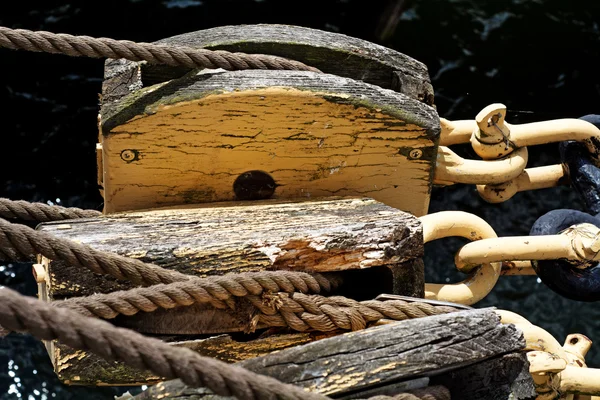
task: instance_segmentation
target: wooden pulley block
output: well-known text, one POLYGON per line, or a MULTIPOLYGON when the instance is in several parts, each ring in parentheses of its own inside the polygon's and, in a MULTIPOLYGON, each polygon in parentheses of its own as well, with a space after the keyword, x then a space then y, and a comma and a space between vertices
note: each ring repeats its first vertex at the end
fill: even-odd
MULTIPOLYGON (((393 293, 417 297, 424 296, 423 241, 421 222, 413 216, 371 199, 343 198, 329 198, 318 200, 290 201, 268 200, 167 208, 111 214, 103 217, 42 224, 37 228, 60 238, 77 241, 98 250, 111 252, 198 277, 269 270, 288 270, 327 274, 334 273, 340 283, 333 294, 347 296, 358 300, 371 299, 381 293, 393 293)), ((282 329, 266 334, 266 326, 256 325, 257 332, 250 336, 241 333, 252 326, 254 308, 241 298, 233 309, 215 308, 207 303, 118 316, 111 323, 158 337, 175 345, 189 347, 202 354, 230 362, 243 360, 323 338, 332 333, 298 332, 282 329)), ((161 377, 127 367, 121 363, 106 361, 91 353, 73 349, 56 341, 45 342, 60 381, 71 384, 125 385, 157 382, 161 377)), ((35 269, 39 297, 46 302, 130 289, 133 283, 97 274, 61 261, 42 258, 35 269)))
POLYGON ((177 205, 239 200, 316 198, 326 196, 367 196, 417 216, 426 215, 440 127, 437 113, 430 105, 433 100, 428 74, 424 65, 400 53, 371 43, 341 35, 304 28, 274 25, 258 25, 210 29, 165 39, 163 43, 242 52, 268 53, 288 57, 321 69, 323 73, 294 71, 250 70, 229 72, 221 70, 190 70, 122 61, 107 62, 100 116, 100 143, 98 147, 99 179, 107 213, 177 205))
MULTIPOLYGON (((382 292, 422 297, 424 293, 422 227, 416 216, 426 215, 440 129, 426 66, 396 51, 342 35, 289 26, 259 25, 217 28, 165 39, 162 43, 284 56, 319 68, 322 72, 258 70, 233 71, 174 68, 120 60, 107 62, 99 119, 98 178, 105 202, 105 217, 42 225, 38 228, 57 236, 200 277, 252 271, 283 270, 338 274, 342 281, 335 294, 369 300, 382 292)), ((234 309, 219 309, 204 304, 117 317, 113 322, 226 361, 237 361, 323 338, 317 332, 243 335, 252 318, 242 302, 234 309)), ((161 378, 52 342, 47 346, 59 378, 66 383, 116 385, 157 382, 161 378)), ((78 269, 59 261, 42 259, 39 271, 40 298, 49 301, 129 289, 132 284, 78 269)))

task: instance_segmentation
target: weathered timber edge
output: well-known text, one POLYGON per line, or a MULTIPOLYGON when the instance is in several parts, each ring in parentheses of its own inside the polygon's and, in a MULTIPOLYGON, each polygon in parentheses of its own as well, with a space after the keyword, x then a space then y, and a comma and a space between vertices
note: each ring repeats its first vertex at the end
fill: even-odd
MULTIPOLYGON (((363 81, 394 90, 430 105, 434 104, 434 95, 426 66, 410 57, 394 50, 370 42, 340 34, 302 27, 286 25, 259 24, 255 25, 226 26, 188 33, 163 39, 155 43, 238 52, 271 54, 297 60, 318 68, 324 72, 363 81)), ((103 105, 113 101, 144 86, 183 76, 190 69, 149 65, 121 60, 108 60, 105 69, 105 80, 103 86, 103 105)))
MULTIPOLYGON (((63 383, 70 385, 97 386, 132 385, 152 385, 164 380, 148 371, 137 370, 128 366, 121 362, 105 360, 95 354, 73 349, 57 342, 49 342, 49 352, 54 365, 56 374, 63 383)), ((167 341, 173 346, 190 348, 203 356, 216 358, 223 361, 232 363, 267 354, 282 349, 307 343, 328 336, 316 333, 293 333, 291 334, 280 334, 248 341, 236 341, 229 335, 219 335, 206 339, 184 340, 182 336, 158 337, 162 340, 167 341)))
MULTIPOLYGON (((310 390, 338 397, 348 395, 354 396, 367 389, 372 393, 373 389, 391 384, 424 376, 435 376, 498 356, 519 351, 525 347, 524 335, 512 325, 500 324, 499 318, 492 308, 477 310, 471 310, 431 317, 400 322, 345 334, 295 347, 244 361, 238 364, 255 372, 275 377, 281 381, 298 385, 310 390)), ((158 384, 136 398, 153 399, 162 398, 181 399, 186 398, 213 399, 205 396, 207 392, 203 389, 187 388, 178 380, 158 384)))
POLYGON ((501 355, 494 358, 440 375, 432 378, 430 384, 435 385, 439 384, 447 387, 450 391, 453 399, 476 400, 533 400, 537 395, 532 377, 529 372, 529 363, 525 352, 501 355))
MULTIPOLYGON (((112 129, 139 115, 151 115, 158 108, 181 102, 196 100, 215 94, 279 87, 309 91, 341 104, 348 104, 359 107, 379 109, 386 114, 423 128, 427 138, 437 144, 440 131, 439 118, 435 109, 429 106, 400 93, 363 82, 339 76, 303 71, 270 71, 256 70, 234 71, 220 71, 211 70, 189 73, 183 77, 133 92, 117 101, 103 105, 101 111, 101 130, 104 135, 110 134, 112 129)), ((430 159, 433 153, 422 158, 430 159)))
MULTIPOLYGON (((279 269, 296 270, 308 272, 334 272, 342 270, 355 270, 357 275, 365 277, 373 267, 391 268, 395 276, 388 275, 389 282, 380 281, 370 297, 380 293, 391 293, 422 296, 423 274, 421 259, 423 254, 422 229, 419 220, 411 215, 371 199, 343 198, 328 198, 320 200, 285 202, 271 200, 212 204, 208 206, 180 206, 175 208, 111 214, 100 218, 41 224, 38 229, 62 238, 79 241, 98 250, 113 252, 188 274, 200 276, 279 269), (406 271, 411 274, 406 281, 401 272, 406 271)), ((53 260, 48 267, 48 295, 52 300, 132 288, 130 283, 103 276, 53 260)))
POLYGON ((252 171, 260 171, 274 182, 269 196, 287 199, 336 195, 368 196, 416 215, 426 215, 437 153, 440 122, 433 108, 398 93, 362 82, 327 74, 307 73, 296 71, 248 71, 218 72, 211 69, 140 90, 103 109, 101 119, 101 158, 99 168, 104 171, 100 184, 104 191, 106 213, 180 204, 220 202, 243 198, 234 190, 236 179, 252 171))

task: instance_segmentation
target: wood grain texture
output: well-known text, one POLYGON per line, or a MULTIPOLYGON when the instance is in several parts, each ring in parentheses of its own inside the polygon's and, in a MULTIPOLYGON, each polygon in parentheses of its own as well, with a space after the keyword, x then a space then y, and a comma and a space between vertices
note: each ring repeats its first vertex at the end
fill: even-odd
MULTIPOLYGON (((147 371, 136 370, 120 362, 107 361, 94 354, 72 349, 53 340, 49 345, 49 353, 53 362, 57 376, 63 383, 71 385, 100 385, 104 386, 154 384, 164 379, 147 371)), ((265 355, 271 352, 307 343, 328 336, 306 333, 276 335, 247 341, 238 341, 227 335, 216 336, 212 338, 195 340, 183 340, 176 337, 170 338, 173 346, 189 348, 204 356, 216 358, 226 362, 237 362, 254 357, 265 355)))
MULTIPOLYGON (((368 270, 375 267, 411 266, 423 256, 421 223, 413 216, 368 198, 329 198, 310 201, 285 202, 269 200, 265 201, 226 203, 153 210, 109 215, 101 218, 42 224, 37 228, 59 237, 78 241, 97 249, 135 258, 184 273, 200 276, 279 269, 320 272, 355 270, 365 278, 368 270)), ((130 284, 72 267, 64 263, 52 261, 48 267, 48 295, 51 300, 97 293, 103 293, 130 288, 130 284)), ((394 292, 394 281, 382 282, 373 294, 394 292)), ((415 272, 422 268, 420 262, 415 272)), ((398 282, 399 287, 407 284, 398 282)))
MULTIPOLYGON (((397 51, 366 41, 341 34, 290 25, 278 25, 260 24, 258 25, 225 26, 178 35, 158 41, 158 43, 237 52, 271 54, 297 60, 318 68, 323 72, 362 81, 397 91, 432 106, 434 99, 434 95, 426 65, 397 51)), ((107 60, 103 88, 103 105, 116 100, 142 87, 183 76, 190 69, 151 65, 119 60, 107 60)))
POLYGON ((431 384, 440 384, 446 386, 451 392, 452 398, 468 400, 531 400, 536 398, 535 386, 532 377, 529 372, 529 365, 525 352, 503 355, 463 368, 443 374, 432 379, 431 384))
MULTIPOLYGON (((343 293, 354 297, 371 298, 382 292, 423 296, 423 270, 421 258, 423 253, 421 225, 415 217, 370 199, 329 198, 316 201, 279 202, 273 200, 187 207, 118 214, 92 219, 43 224, 37 228, 57 236, 85 243, 94 248, 136 258, 185 273, 200 276, 271 269, 287 269, 307 271, 345 271, 343 293)), ((206 304, 119 317, 112 322, 148 334, 202 335, 227 332, 239 332, 249 325, 254 310, 249 304, 238 302, 235 312, 215 309, 206 304)), ((59 346, 49 350, 59 377, 72 383, 88 384, 97 378, 104 384, 125 384, 150 381, 156 378, 126 368, 120 364, 103 362, 93 355, 59 346)), ((64 263, 44 259, 46 282, 41 284, 39 293, 43 300, 49 301, 131 288, 131 284, 73 267, 64 263)), ((232 361, 255 355, 283 347, 282 342, 249 342, 235 350, 225 347, 223 352, 213 352, 214 356, 232 361)))
MULTIPOLYGON (((522 333, 512 325, 502 325, 492 308, 465 311, 385 325, 321 340, 241 362, 240 365, 253 371, 275 377, 280 380, 298 385, 311 390, 337 397, 351 394, 356 395, 365 390, 380 387, 417 377, 438 375, 497 356, 518 351, 524 348, 525 342, 522 333)), ((186 388, 180 381, 170 381, 152 387, 140 398, 149 399, 167 398, 178 399, 211 399, 203 389, 186 388)))
MULTIPOLYGON (((331 198, 319 200, 290 202, 268 201, 225 203, 117 214, 91 219, 42 224, 37 228, 59 237, 76 240, 97 249, 113 252, 199 276, 271 269, 287 269, 307 271, 346 271, 347 291, 355 296, 370 297, 383 292, 411 295, 422 293, 423 272, 421 259, 423 252, 421 225, 415 217, 371 199, 359 198, 331 198)), ((249 324, 253 309, 249 305, 239 301, 235 311, 218 310, 206 305, 197 305, 134 315, 130 317, 120 316, 112 322, 144 333, 192 335, 242 331, 249 324)), ((120 364, 101 361, 99 357, 50 342, 49 352, 60 379, 72 384, 91 384, 97 381, 104 385, 115 385, 154 382, 159 379, 146 373, 134 371, 120 364)), ((131 288, 131 284, 72 267, 64 263, 44 259, 46 282, 40 284, 39 295, 47 301, 131 288)), ((215 341, 204 342, 198 351, 228 361, 237 361, 316 339, 314 335, 290 335, 243 343, 230 342, 213 346, 215 341)))
POLYGON ((106 213, 181 204, 229 201, 241 198, 233 191, 236 178, 250 171, 263 171, 273 179, 273 198, 290 199, 330 196, 370 196, 389 205, 420 216, 427 212, 439 132, 439 120, 433 108, 398 93, 358 81, 331 75, 291 71, 194 72, 182 78, 141 90, 101 109, 103 186, 106 213))

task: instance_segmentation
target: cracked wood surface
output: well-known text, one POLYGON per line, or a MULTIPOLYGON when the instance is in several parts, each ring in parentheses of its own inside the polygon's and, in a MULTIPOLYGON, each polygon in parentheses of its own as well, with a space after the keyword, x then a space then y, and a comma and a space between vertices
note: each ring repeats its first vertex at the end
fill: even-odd
POLYGON ((396 92, 338 76, 296 71, 250 71, 212 72, 192 73, 184 77, 137 91, 102 109, 101 121, 102 183, 106 213, 181 204, 227 201, 241 199, 234 189, 234 183, 238 177, 251 171, 262 171, 272 178, 272 198, 291 199, 330 196, 368 196, 418 216, 427 214, 439 133, 439 118, 433 108, 396 92))
MULTIPOLYGON (((183 34, 160 40, 156 43, 239 52, 269 54, 297 60, 318 68, 323 72, 362 81, 397 91, 432 106, 434 99, 434 94, 427 68, 424 64, 408 56, 396 51, 373 43, 341 34, 297 26, 270 24, 225 26, 183 34)), ((184 67, 177 68, 123 60, 107 60, 105 70, 105 79, 103 85, 103 106, 147 85, 181 77, 190 70, 184 67)))
MULTIPOLYGON (((422 259, 423 251, 421 224, 415 217, 371 199, 330 198, 310 201, 284 202, 274 200, 233 203, 224 203, 108 215, 100 218, 42 224, 37 228, 57 236, 81 242, 94 248, 136 258, 185 273, 200 276, 278 269, 324 272, 343 271, 344 282, 339 293, 360 298, 372 298, 380 293, 394 293, 423 297, 424 283, 422 259)), ((113 323, 148 334, 199 335, 241 331, 250 324, 253 308, 240 300, 235 311, 219 310, 205 304, 119 317, 113 323)), ((41 299, 49 301, 131 288, 131 284, 73 267, 61 262, 44 259, 46 282, 39 291, 41 299)), ((126 384, 136 382, 144 376, 116 364, 99 362, 97 357, 58 346, 59 352, 49 349, 59 377, 68 381, 89 382, 100 375, 103 384, 126 384)), ((238 353, 247 352, 249 357, 268 348, 250 341, 245 348, 238 349, 238 353)), ((243 357, 226 348, 224 353, 214 353, 218 357, 229 361, 243 357)), ((271 346, 273 351, 284 345, 271 346)))
MULTIPOLYGON (((424 376, 436 376, 501 355, 516 352, 524 348, 525 342, 522 333, 513 326, 500 324, 499 318, 493 310, 489 309, 471 310, 384 325, 317 341, 240 362, 239 365, 256 372, 274 377, 285 382, 292 383, 314 391, 341 398, 358 398, 361 392, 368 389, 371 394, 376 387, 384 390, 387 385, 424 376)), ((180 381, 176 380, 157 384, 135 398, 142 399, 190 399, 215 400, 224 398, 211 395, 204 389, 187 388, 180 381)))
MULTIPOLYGON (((63 383, 71 385, 101 386, 154 384, 164 380, 160 377, 155 375, 148 371, 136 370, 118 361, 107 361, 94 354, 79 350, 74 350, 55 341, 47 343, 56 374, 63 383)), ((238 341, 228 335, 222 335, 205 339, 184 340, 177 336, 169 337, 158 337, 169 342, 174 346, 189 348, 204 356, 216 358, 226 362, 236 362, 259 356, 265 355, 271 352, 307 343, 331 336, 312 333, 294 333, 277 335, 246 341, 238 341)))
POLYGON ((497 356, 485 361, 443 374, 432 379, 430 385, 445 385, 451 392, 452 398, 470 400, 530 400, 537 397, 533 380, 529 370, 529 363, 525 352, 497 356))
MULTIPOLYGON (((99 250, 113 252, 188 274, 201 276, 280 269, 314 272, 334 272, 356 270, 357 275, 367 277, 369 268, 380 267, 390 268, 401 266, 408 268, 423 257, 422 230, 419 220, 413 216, 368 198, 326 198, 320 200, 288 202, 270 200, 202 205, 113 214, 99 218, 42 224, 37 228, 59 237, 78 241, 99 250)), ((52 260, 48 266, 48 297, 52 299, 111 292, 132 287, 129 283, 102 276, 52 260)), ((388 281, 379 283, 370 295, 394 292, 393 283, 388 274, 388 281)), ((423 275, 416 272, 411 270, 412 275, 423 275)))

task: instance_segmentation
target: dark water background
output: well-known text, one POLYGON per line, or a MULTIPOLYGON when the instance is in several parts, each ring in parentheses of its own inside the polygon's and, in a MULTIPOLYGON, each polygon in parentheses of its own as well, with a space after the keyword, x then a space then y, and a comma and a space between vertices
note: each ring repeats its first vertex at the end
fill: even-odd
MULTIPOLYGON (((389 46, 427 64, 435 88, 438 113, 449 119, 473 119, 479 110, 490 103, 501 102, 509 106, 508 122, 519 123, 600 113, 600 81, 598 77, 600 62, 600 2, 588 0, 426 0, 405 2, 404 11, 393 33, 383 38, 378 31, 389 0, 308 0, 293 2, 277 0, 234 1, 182 0, 26 1, 1 2, 0 26, 143 41, 152 41, 177 34, 223 25, 250 23, 287 23, 343 33, 389 46)), ((95 145, 97 136, 96 121, 103 71, 103 61, 0 50, 0 197, 57 203, 68 206, 101 209, 102 200, 96 189, 95 145)), ((589 366, 600 367, 599 306, 593 303, 579 303, 560 298, 533 277, 505 277, 479 306, 494 306, 518 312, 550 332, 562 342, 567 333, 580 332, 599 342, 588 355, 589 366)), ((67 387, 58 383, 42 344, 26 336, 12 334, 0 341, 0 399, 109 399, 121 389, 67 387)), ((492 206, 479 199, 474 187, 459 186, 434 189, 430 211, 463 210, 484 217, 500 235, 526 235, 537 217, 555 208, 581 208, 581 203, 569 188, 558 188, 518 194, 509 202, 492 206)), ((427 280, 441 282, 462 279, 453 269, 453 255, 462 241, 447 239, 426 246, 427 280)), ((37 292, 28 264, 0 265, 0 284, 33 296, 37 292)), ((530 167, 557 162, 557 146, 549 145, 530 149, 530 167)), ((462 148, 462 154, 474 156, 471 150, 462 148)))

